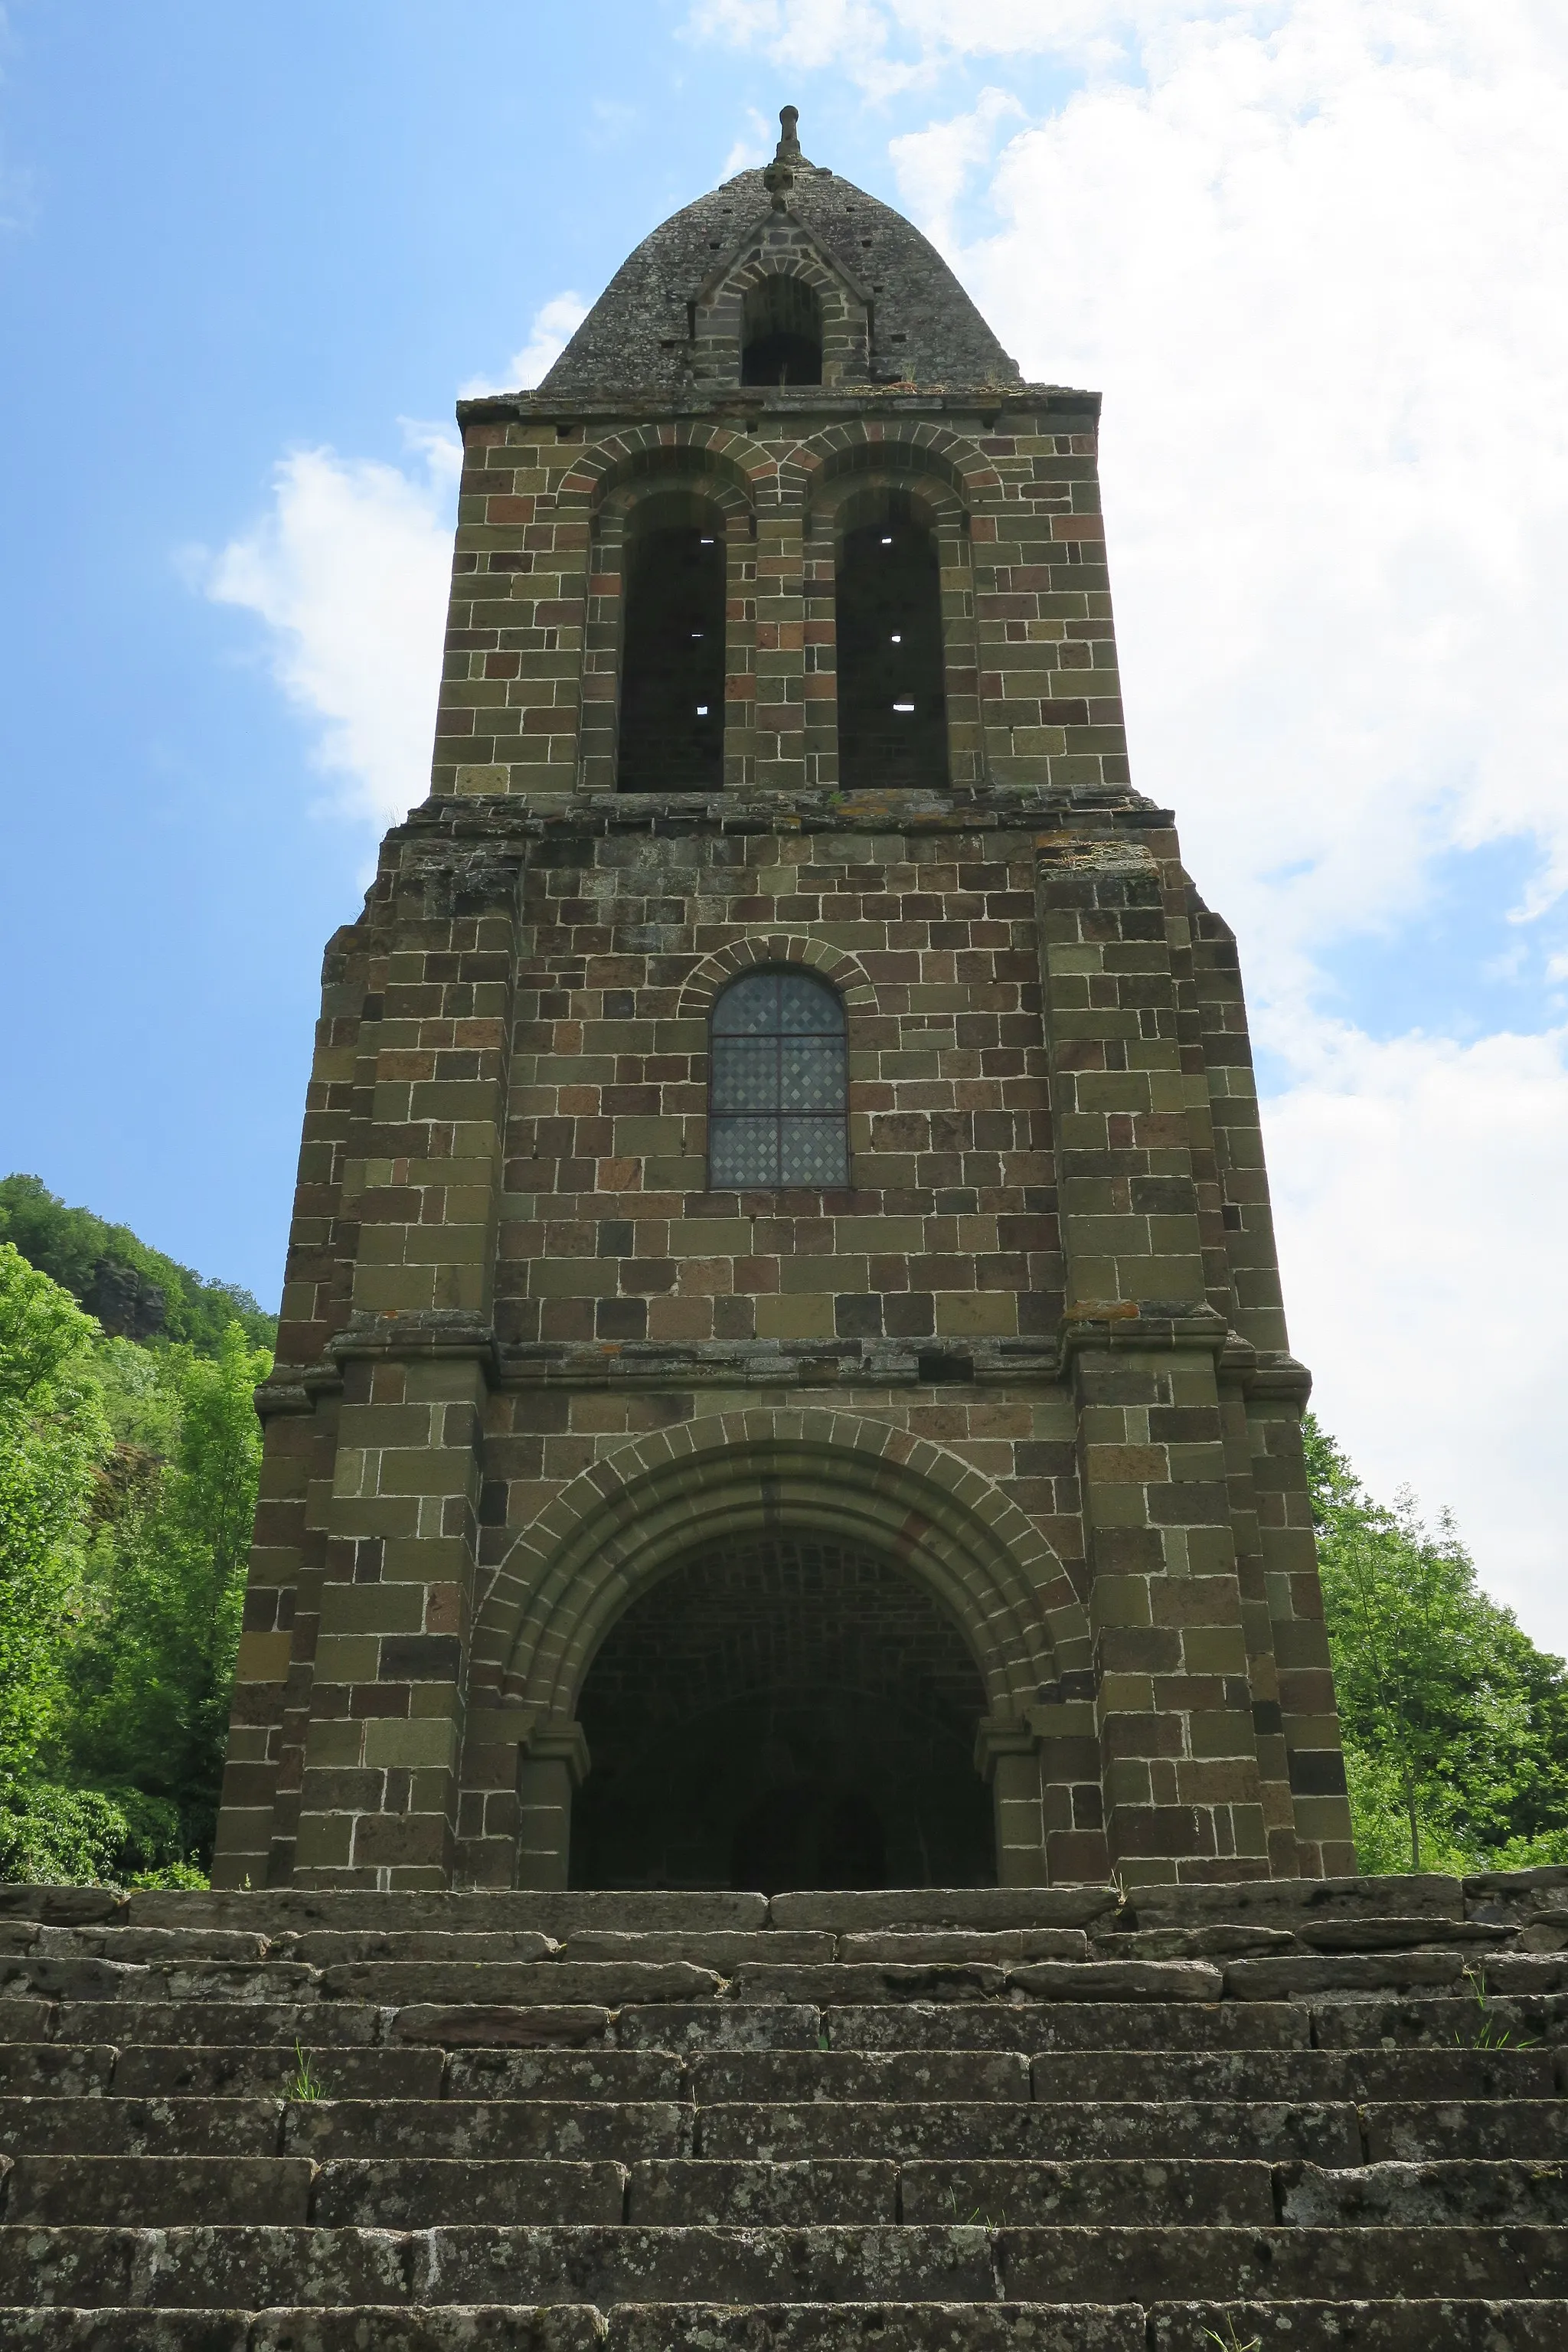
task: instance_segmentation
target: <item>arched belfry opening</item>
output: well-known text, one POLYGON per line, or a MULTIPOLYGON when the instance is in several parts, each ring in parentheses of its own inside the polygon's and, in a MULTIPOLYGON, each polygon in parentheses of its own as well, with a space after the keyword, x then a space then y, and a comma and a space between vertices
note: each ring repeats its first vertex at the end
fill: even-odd
POLYGON ((745 293, 742 308, 742 383, 748 385, 820 384, 823 380, 824 328, 821 301, 815 289, 797 275, 776 272, 763 278, 745 293))
POLYGON ((846 788, 942 788, 948 782, 947 720, 940 564, 935 534, 907 493, 893 488, 856 502, 839 539, 836 579, 836 612, 839 777, 846 788))
POLYGON ((577 1710, 593 1766, 572 1807, 571 1885, 586 1887, 786 1887, 995 1884, 992 1798, 973 1768, 975 1727, 986 1710, 984 1683, 955 1622, 910 1571, 854 1543, 808 1534, 762 1537, 700 1549, 627 1609, 604 1641, 586 1675, 577 1710))
POLYGON ((633 509, 626 543, 616 781, 619 791, 715 791, 723 782, 726 592, 724 531, 721 512, 696 494, 673 490, 642 501, 633 509))

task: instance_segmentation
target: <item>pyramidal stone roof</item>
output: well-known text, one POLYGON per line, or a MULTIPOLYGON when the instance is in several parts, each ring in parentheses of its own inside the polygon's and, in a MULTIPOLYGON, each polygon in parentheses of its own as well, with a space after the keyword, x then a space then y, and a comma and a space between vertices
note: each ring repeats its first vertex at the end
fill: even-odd
POLYGON ((689 306, 700 300, 714 273, 776 209, 785 206, 875 306, 874 381, 931 386, 1013 384, 1021 374, 937 250, 907 219, 879 200, 802 156, 795 132, 795 109, 780 111, 784 132, 773 165, 742 173, 664 221, 625 261, 538 388, 544 395, 601 395, 637 391, 673 395, 690 388, 689 306))

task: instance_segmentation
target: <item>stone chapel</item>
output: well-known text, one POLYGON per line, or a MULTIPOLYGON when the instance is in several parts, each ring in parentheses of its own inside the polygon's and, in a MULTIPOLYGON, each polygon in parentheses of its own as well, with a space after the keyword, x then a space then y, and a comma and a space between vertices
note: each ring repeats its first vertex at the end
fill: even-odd
POLYGON ((681 210, 637 247, 538 390, 459 404, 466 452, 430 796, 387 835, 363 912, 329 944, 274 1374, 258 1394, 267 1441, 213 1885, 325 1888, 944 1886, 1316 1877, 1355 1868, 1300 1433, 1310 1377, 1288 1349, 1235 942, 1184 871, 1171 814, 1130 784, 1097 478, 1097 395, 1025 380, 930 243, 889 206, 804 157, 788 107, 775 159, 681 210))

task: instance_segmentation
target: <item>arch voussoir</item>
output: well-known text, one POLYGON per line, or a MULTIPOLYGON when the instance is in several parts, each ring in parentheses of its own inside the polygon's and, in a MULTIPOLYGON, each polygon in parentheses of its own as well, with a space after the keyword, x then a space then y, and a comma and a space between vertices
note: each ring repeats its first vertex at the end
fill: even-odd
POLYGON ((1066 1640, 1080 1650, 1088 1631, 1075 1607, 1042 1612, 1042 1586, 1062 1587, 1060 1565, 1019 1508, 957 1455, 885 1423, 829 1407, 784 1411, 745 1407, 681 1429, 685 1448, 673 1447, 665 1431, 627 1443, 582 1472, 517 1538, 513 1552, 530 1566, 526 1591, 519 1577, 497 1575, 478 1631, 487 1654, 504 1658, 507 1689, 547 1719, 570 1720, 595 1651, 626 1606, 700 1548, 784 1528, 833 1536, 899 1562, 948 1608, 968 1642, 994 1714, 1017 1719, 1056 1674, 1055 1645, 1066 1640))

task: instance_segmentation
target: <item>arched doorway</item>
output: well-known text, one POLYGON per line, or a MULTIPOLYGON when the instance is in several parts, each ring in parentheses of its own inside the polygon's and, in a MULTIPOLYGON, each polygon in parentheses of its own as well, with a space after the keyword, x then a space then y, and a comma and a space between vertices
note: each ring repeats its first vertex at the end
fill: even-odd
POLYGON ((873 1551, 805 1534, 700 1549, 626 1610, 604 1640, 584 1683, 577 1714, 594 1765, 574 1804, 570 1883, 579 1886, 808 1886, 994 1884, 992 1797, 973 1768, 974 1727, 985 1710, 984 1685, 958 1627, 924 1585, 873 1551))

